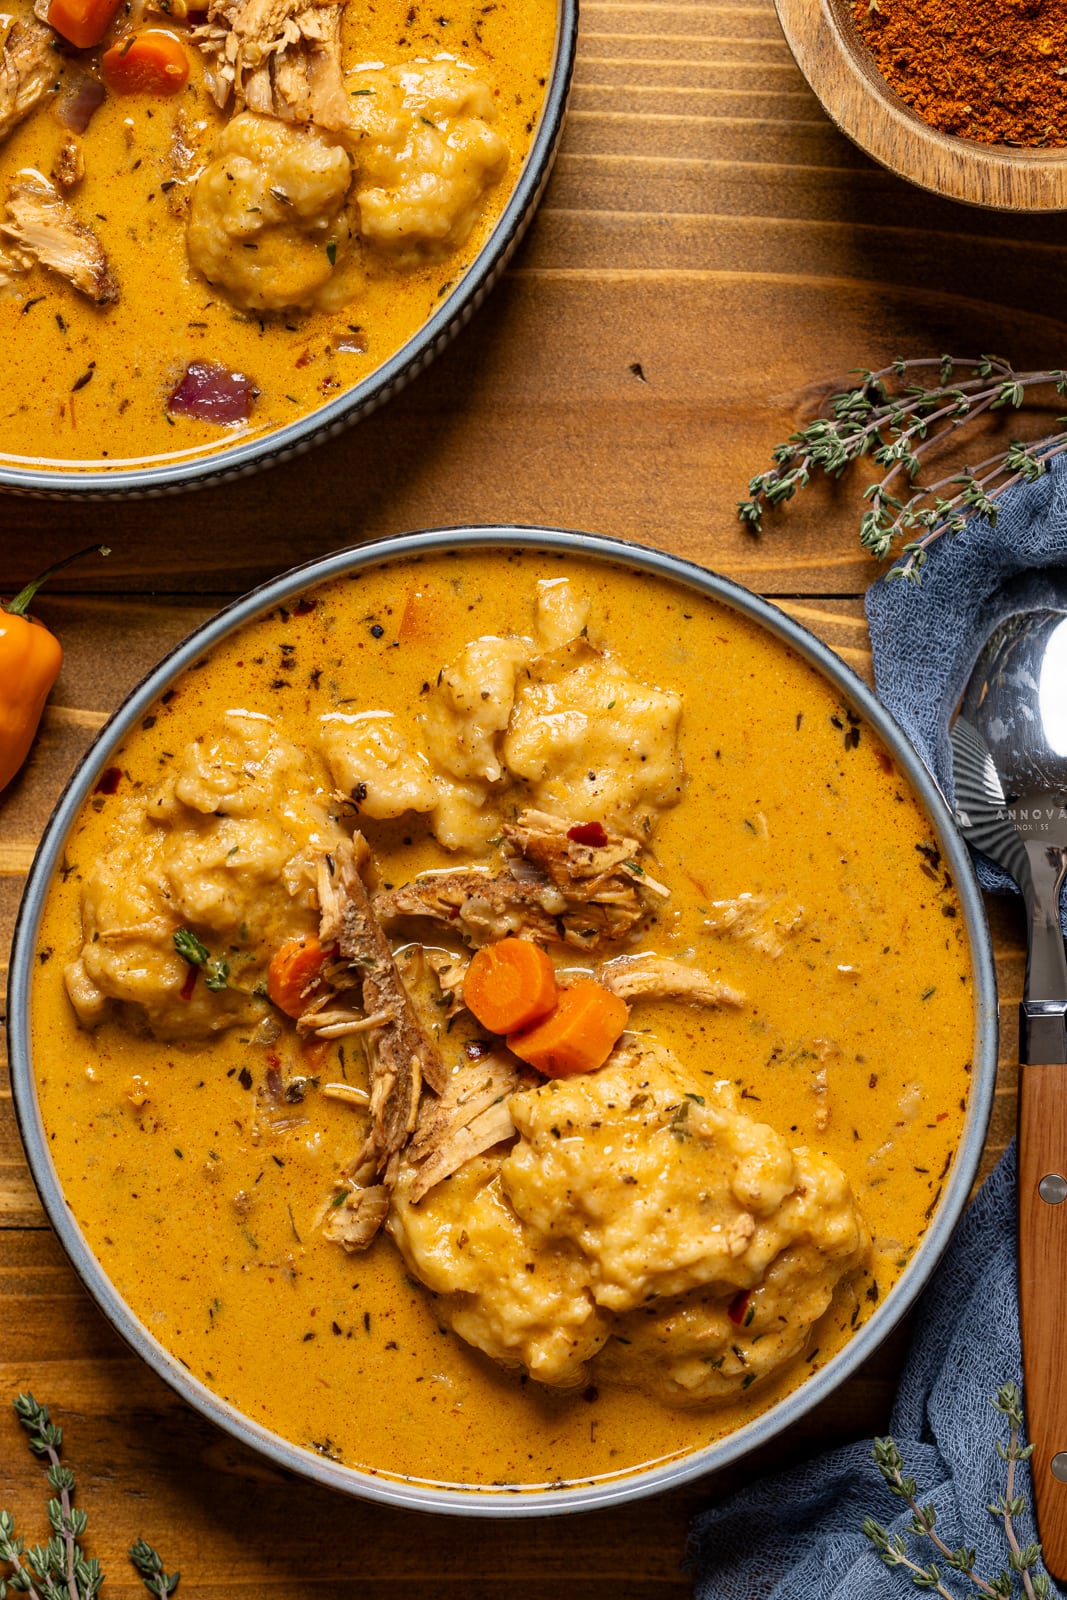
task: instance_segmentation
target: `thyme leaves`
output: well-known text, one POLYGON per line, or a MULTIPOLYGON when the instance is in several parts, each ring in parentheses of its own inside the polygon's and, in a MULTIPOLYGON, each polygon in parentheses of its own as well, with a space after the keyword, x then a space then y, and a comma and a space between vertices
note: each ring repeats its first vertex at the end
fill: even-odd
POLYGON ((1067 398, 1067 372, 1057 369, 1019 373, 1004 359, 987 354, 976 360, 947 356, 896 360, 877 371, 859 369, 857 386, 830 397, 827 412, 794 433, 773 451, 774 466, 749 480, 749 498, 738 504, 739 519, 758 535, 764 512, 788 501, 819 472, 835 479, 866 456, 884 471, 863 493, 868 503, 859 523, 860 544, 884 561, 897 549, 899 558, 887 576, 919 584, 930 547, 942 536, 957 537, 976 514, 995 525, 1001 497, 1009 488, 1043 477, 1053 460, 1067 451, 1067 431, 1059 431, 1029 443, 1016 439, 986 459, 923 485, 918 482, 920 471, 954 431, 998 410, 1018 410, 1033 391, 1050 388, 1067 398))
MULTIPOLYGON (((46 1505, 51 1534, 46 1544, 28 1547, 16 1533, 11 1513, 0 1509, 0 1560, 8 1564, 8 1574, 0 1578, 0 1600, 11 1594, 24 1594, 31 1600, 95 1600, 105 1579, 98 1560, 86 1556, 79 1542, 87 1524, 87 1513, 74 1506, 75 1473, 61 1462, 62 1429, 51 1420, 48 1407, 37 1402, 31 1393, 19 1394, 13 1403, 17 1418, 29 1436, 29 1450, 48 1464, 46 1478, 51 1495, 46 1505)), ((166 1574, 159 1553, 140 1537, 129 1551, 129 1557, 149 1594, 165 1600, 177 1589, 181 1573, 166 1574)))
POLYGON ((173 934, 174 949, 191 967, 203 970, 206 988, 214 992, 220 992, 228 987, 229 965, 224 957, 211 957, 209 950, 190 929, 182 927, 173 934))
MULTIPOLYGON (((1002 1521, 1009 1549, 1007 1567, 988 1581, 975 1571, 976 1551, 963 1547, 951 1549, 936 1530, 936 1510, 933 1504, 920 1505, 917 1484, 905 1471, 905 1464, 895 1441, 890 1437, 874 1440, 873 1458, 891 1493, 908 1505, 914 1516, 907 1530, 915 1539, 929 1539, 947 1569, 962 1574, 979 1594, 991 1600, 1010 1600, 1016 1593, 1014 1574, 1019 1576, 1026 1600, 1045 1600, 1052 1592, 1050 1580, 1039 1568, 1042 1547, 1036 1542, 1020 1545, 1013 1521, 1026 1510, 1026 1500, 1015 1492, 1015 1465, 1028 1459, 1034 1446, 1022 1446, 1019 1441, 1023 1422, 1021 1394, 1016 1384, 1001 1385, 989 1403, 1009 1421, 1009 1442, 996 1441, 997 1454, 1007 1463, 1006 1493, 987 1510, 1002 1521)), ((867 1518, 861 1528, 886 1567, 903 1569, 916 1587, 934 1592, 948 1600, 954 1597, 942 1582, 942 1570, 934 1560, 925 1566, 913 1559, 903 1535, 893 1534, 872 1518, 867 1518)))

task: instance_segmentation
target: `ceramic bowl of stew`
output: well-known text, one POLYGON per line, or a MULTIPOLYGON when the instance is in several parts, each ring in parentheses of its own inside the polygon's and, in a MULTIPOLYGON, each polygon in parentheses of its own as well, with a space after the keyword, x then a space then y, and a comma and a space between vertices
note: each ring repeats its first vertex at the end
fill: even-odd
POLYGON ((341 1491, 409 1508, 475 1516, 548 1515, 600 1507, 675 1487, 764 1445, 851 1377, 915 1301, 948 1242, 978 1171, 996 1075, 996 995, 990 942, 970 860, 936 784, 879 701, 831 650, 771 603, 689 561, 621 541, 561 530, 490 525, 418 533, 335 553, 273 579, 195 630, 121 704, 76 772, 43 836, 16 924, 8 1007, 14 1101, 27 1156, 47 1214, 82 1281, 114 1328, 192 1407, 273 1463, 341 1491), (470 972, 509 939, 534 946, 551 991, 510 1021, 483 1010, 470 972), (600 1021, 573 1028, 563 1011, 594 989, 600 1021), (384 1115, 407 1072, 415 1077, 395 1138, 384 1115))
POLYGON ((1067 149, 989 142, 942 131, 924 118, 886 82, 867 43, 854 22, 850 0, 823 0, 815 7, 802 0, 775 0, 779 22, 799 69, 830 119, 864 152, 899 177, 948 199, 997 210, 1035 212, 1067 210, 1067 149))
POLYGON ((375 409, 420 372, 473 316, 506 267, 539 202, 561 137, 577 36, 577 0, 501 0, 470 25, 397 0, 358 15, 339 0, 322 11, 331 40, 258 41, 282 65, 256 78, 254 39, 238 46, 236 74, 226 55, 229 11, 166 20, 183 78, 175 91, 131 92, 117 75, 146 30, 121 7, 97 48, 77 51, 45 23, 20 12, 5 46, 4 68, 23 62, 29 109, 2 141, 0 167, 9 196, 0 220, 0 333, 21 355, 8 373, 4 427, 0 428, 0 489, 12 493, 83 498, 158 495, 232 479, 306 451, 375 409))

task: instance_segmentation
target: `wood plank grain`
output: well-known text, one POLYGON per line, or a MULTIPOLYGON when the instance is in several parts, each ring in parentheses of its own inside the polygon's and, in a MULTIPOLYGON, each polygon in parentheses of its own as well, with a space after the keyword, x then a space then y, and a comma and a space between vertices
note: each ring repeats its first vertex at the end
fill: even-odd
MULTIPOLYGON (((583 527, 675 550, 769 594, 871 680, 861 594, 879 570, 857 546, 860 484, 819 485, 751 536, 735 520, 735 505, 778 441, 811 417, 851 369, 902 354, 999 350, 1022 364, 1062 364, 1067 232, 1050 218, 1009 218, 935 200, 874 165, 826 121, 792 61, 769 0, 584 0, 572 112, 546 201, 525 244, 477 319, 421 378, 351 433, 269 473, 183 499, 72 506, 0 496, 0 592, 9 593, 55 558, 97 539, 115 553, 62 576, 36 609, 63 638, 67 658, 29 766, 0 799, 0 968, 5 964, 23 877, 48 814, 101 721, 152 664, 198 622, 253 583, 330 550, 419 527, 498 521, 583 527)), ((747 1462, 664 1496, 588 1516, 476 1525, 358 1503, 280 1474, 196 1415, 127 1349, 84 1292, 45 1221, 23 1158, 0 1050, 0 1495, 32 1538, 42 1534, 43 1482, 3 1397, 27 1387, 56 1404, 114 1600, 144 1595, 124 1562, 127 1543, 143 1532, 183 1574, 186 1600, 250 1600, 268 1595, 355 1600, 545 1600, 679 1600, 693 1591, 681 1563, 691 1517, 742 1483, 839 1441, 885 1430, 908 1335, 902 1327, 836 1395, 747 1462)), ((988 902, 1003 1008, 1000 1067, 983 1173, 1015 1130, 1016 1010, 1023 974, 1021 924, 1013 901, 988 902)))
MULTIPOLYGON (((82 508, 81 527, 109 537, 114 552, 105 569, 70 580, 84 591, 242 587, 329 549, 414 527, 500 521, 587 528, 657 545, 713 566, 768 593, 857 593, 879 572, 858 546, 859 485, 817 485, 772 520, 759 540, 737 523, 735 507, 752 473, 768 466, 773 448, 811 410, 813 376, 830 375, 816 390, 824 394, 861 358, 876 362, 907 348, 975 348, 973 307, 958 298, 914 294, 845 279, 612 266, 603 260, 587 268, 517 269, 482 317, 480 345, 459 343, 397 402, 359 425, 360 458, 389 464, 388 473, 352 474, 356 434, 320 448, 310 481, 300 462, 157 510, 160 537, 144 542, 135 504, 82 508)), ((23 501, 0 535, 0 570, 21 579, 29 561, 48 560, 71 546, 61 523, 44 503, 23 501)), ((1021 358, 1036 354, 1049 319, 1003 315, 1001 334, 1021 358)))

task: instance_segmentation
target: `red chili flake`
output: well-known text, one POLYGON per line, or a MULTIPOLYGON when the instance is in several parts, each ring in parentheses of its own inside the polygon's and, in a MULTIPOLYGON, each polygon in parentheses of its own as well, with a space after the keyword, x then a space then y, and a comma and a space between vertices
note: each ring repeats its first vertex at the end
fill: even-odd
POLYGON ((317 605, 317 601, 310 597, 305 596, 298 600, 293 608, 293 614, 299 616, 307 615, 316 609, 317 605))
POLYGON ((301 355, 296 360, 294 365, 298 368, 304 368, 309 364, 312 358, 311 353, 309 348, 305 348, 301 355))
POLYGON ((122 770, 118 767, 109 767, 103 772, 94 789, 94 793, 108 795, 116 794, 123 775, 122 770))
POLYGON ((740 1327, 744 1322, 749 1303, 750 1291, 740 1291, 735 1296, 728 1307, 727 1314, 730 1321, 740 1327))
POLYGON ((937 1114, 935 1120, 935 1121, 939 1123, 947 1118, 949 1114, 945 1111, 937 1114))
POLYGON ((187 1002, 191 1000, 196 983, 198 974, 198 968, 190 965, 181 989, 179 992, 179 996, 182 1001, 187 1002))
POLYGON ((608 836, 601 823, 595 821, 576 824, 569 829, 567 835, 568 839, 576 843, 596 848, 603 848, 608 842, 608 836))

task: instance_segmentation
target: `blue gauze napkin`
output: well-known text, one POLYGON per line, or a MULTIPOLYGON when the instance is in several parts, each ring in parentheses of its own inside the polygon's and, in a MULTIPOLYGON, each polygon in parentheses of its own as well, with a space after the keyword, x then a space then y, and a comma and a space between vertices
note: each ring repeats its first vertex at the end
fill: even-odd
MULTIPOLYGON (((994 528, 985 520, 972 519, 955 541, 942 536, 931 548, 920 588, 903 580, 876 582, 868 591, 866 605, 877 691, 884 705, 894 715, 951 801, 949 725, 983 642, 997 622, 1012 613, 1012 579, 1036 569, 1067 568, 1067 467, 1059 457, 1044 477, 1006 494, 994 528)), ((978 875, 984 889, 1013 891, 1011 879, 984 857, 978 863, 978 875)), ((1059 602, 1067 595, 1067 582, 1060 582, 1059 602)))
MULTIPOLYGON (((966 1545, 977 1550, 976 1570, 988 1579, 1007 1565, 1003 1527, 985 1508, 1004 1493, 1006 1468, 996 1453, 996 1440, 1008 1440, 1007 1422, 989 1403, 1002 1383, 1021 1380, 1015 1256, 1015 1158, 1011 1147, 968 1209, 921 1303, 890 1426, 923 1503, 934 1503, 939 1533, 950 1547, 966 1545)), ((956 541, 943 538, 932 545, 921 586, 880 580, 868 591, 867 608, 877 690, 951 799, 948 725, 982 640, 995 621, 1012 610, 1001 591, 1019 574, 1034 568, 1067 567, 1067 465, 1060 459, 1042 479, 1006 493, 995 526, 973 518, 956 541)), ((912 1517, 905 1503, 888 1494, 866 1441, 842 1448, 746 1488, 694 1520, 686 1562, 695 1579, 695 1600, 900 1600, 916 1591, 905 1572, 884 1567, 860 1529, 867 1515, 903 1535, 912 1517)), ((981 861, 978 877, 988 889, 1011 890, 1014 885, 991 862, 981 861)), ((938 1558, 929 1541, 909 1539, 912 1557, 924 1565, 938 1558)), ((975 1592, 939 1561, 946 1589, 961 1596, 975 1592)), ((1032 1499, 1028 1467, 1017 1468, 1017 1492, 1032 1499)), ((1036 1536, 1029 1513, 1016 1521, 1022 1543, 1036 1536)))

